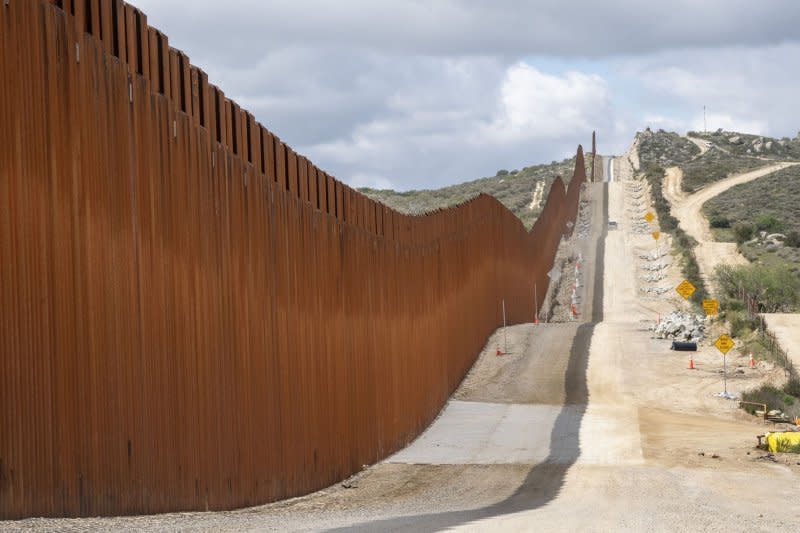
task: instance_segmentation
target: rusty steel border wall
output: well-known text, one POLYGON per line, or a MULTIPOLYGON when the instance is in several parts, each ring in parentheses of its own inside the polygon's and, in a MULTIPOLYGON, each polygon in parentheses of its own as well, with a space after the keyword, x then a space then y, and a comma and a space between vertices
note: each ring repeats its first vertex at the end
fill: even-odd
POLYGON ((510 324, 533 320, 535 282, 541 304, 556 249, 569 220, 574 220, 585 172, 581 148, 568 190, 559 178, 553 185, 542 214, 530 232, 495 199, 484 195, 455 208, 416 217, 402 215, 357 193, 293 151, 225 95, 134 8, 118 0, 10 0, 0 4, 0 518, 110 515, 238 508, 303 494, 331 485, 406 445, 433 420, 501 321, 501 299, 505 301, 510 324))

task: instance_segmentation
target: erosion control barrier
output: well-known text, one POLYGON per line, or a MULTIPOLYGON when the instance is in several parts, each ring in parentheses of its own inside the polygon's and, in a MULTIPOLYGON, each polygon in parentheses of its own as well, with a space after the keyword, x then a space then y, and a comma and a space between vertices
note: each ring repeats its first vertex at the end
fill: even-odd
POLYGON ((534 320, 534 283, 542 300, 558 242, 576 213, 585 171, 581 149, 568 190, 556 179, 541 217, 530 232, 495 199, 483 195, 455 208, 416 217, 402 215, 357 193, 294 151, 221 92, 136 9, 118 0, 10 0, 0 3, 0 518, 108 515, 239 508, 303 494, 333 484, 406 445, 432 421, 500 322, 503 299, 510 324, 534 320))
POLYGON ((697 343, 689 341, 672 341, 670 349, 677 351, 697 351, 697 343))

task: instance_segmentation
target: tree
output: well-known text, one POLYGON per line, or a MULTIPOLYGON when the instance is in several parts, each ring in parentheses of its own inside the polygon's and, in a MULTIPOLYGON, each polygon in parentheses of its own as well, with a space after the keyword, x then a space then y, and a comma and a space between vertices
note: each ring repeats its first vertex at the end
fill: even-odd
POLYGON ((786 266, 745 265, 741 266, 720 265, 715 271, 715 281, 723 294, 732 299, 741 301, 751 316, 757 313, 767 313, 786 312, 794 309, 800 302, 800 279, 786 266))
POLYGON ((753 237, 754 229, 750 224, 742 222, 737 222, 732 227, 735 238, 737 243, 741 244, 749 240, 753 237))

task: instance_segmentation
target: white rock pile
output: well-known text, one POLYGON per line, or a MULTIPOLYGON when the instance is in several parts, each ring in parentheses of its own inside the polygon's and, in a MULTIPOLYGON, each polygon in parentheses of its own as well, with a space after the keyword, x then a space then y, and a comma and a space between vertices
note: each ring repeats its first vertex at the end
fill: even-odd
POLYGON ((654 338, 696 342, 700 340, 704 337, 705 328, 704 317, 700 315, 678 311, 674 311, 661 319, 660 323, 653 327, 654 334, 654 338))
POLYGON ((669 287, 641 287, 640 292, 650 295, 653 294, 660 296, 673 289, 669 287))
POLYGON ((662 257, 668 255, 668 251, 660 249, 649 253, 639 254, 638 258, 647 261, 656 261, 662 257))
POLYGON ((654 263, 647 263, 640 265, 640 269, 647 271, 659 271, 664 269, 668 267, 671 263, 664 261, 660 262, 654 263))

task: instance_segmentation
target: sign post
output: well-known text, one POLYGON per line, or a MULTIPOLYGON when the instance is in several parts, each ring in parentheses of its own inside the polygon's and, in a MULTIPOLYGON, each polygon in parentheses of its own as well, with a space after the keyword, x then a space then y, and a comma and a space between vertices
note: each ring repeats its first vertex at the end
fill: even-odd
MULTIPOLYGON (((656 242, 656 266, 661 264, 660 261, 660 249, 659 244, 660 232, 658 231, 654 231, 650 234, 656 242)), ((660 265, 659 267, 658 266, 658 271, 660 274, 661 269, 660 265)))
POLYGON ((506 322, 506 317, 505 302, 503 298, 502 303, 503 324, 504 344, 504 353, 508 353, 507 341, 506 322))
POLYGON ((726 355, 730 349, 734 346, 734 341, 727 334, 723 334, 716 340, 714 344, 717 348, 723 355, 724 394, 725 397, 728 397, 727 384, 726 359, 726 355))

